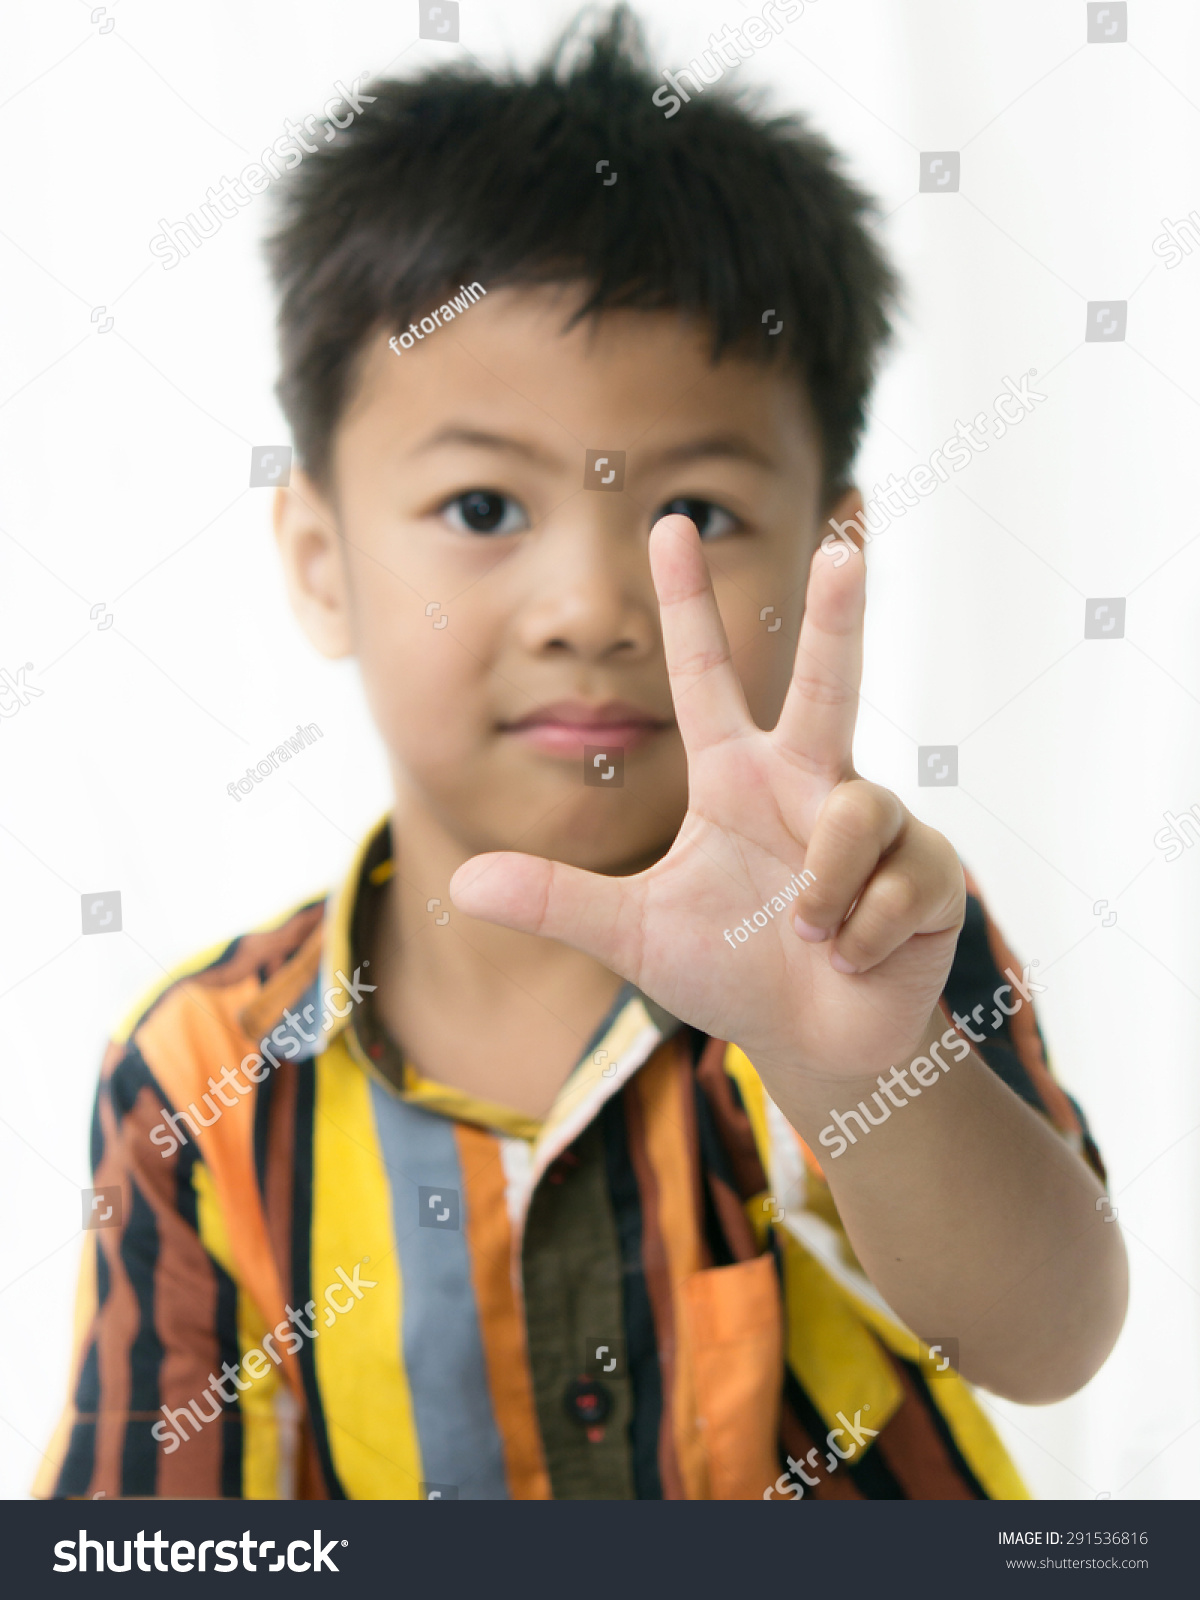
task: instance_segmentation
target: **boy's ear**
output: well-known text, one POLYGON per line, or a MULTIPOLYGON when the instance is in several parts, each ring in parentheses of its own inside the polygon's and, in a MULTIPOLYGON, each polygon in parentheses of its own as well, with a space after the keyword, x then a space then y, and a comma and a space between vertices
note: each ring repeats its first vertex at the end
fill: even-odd
POLYGON ((311 642, 326 658, 335 659, 354 653, 349 591, 342 544, 329 503, 303 471, 293 469, 290 486, 276 490, 273 511, 274 528, 293 611, 311 642))

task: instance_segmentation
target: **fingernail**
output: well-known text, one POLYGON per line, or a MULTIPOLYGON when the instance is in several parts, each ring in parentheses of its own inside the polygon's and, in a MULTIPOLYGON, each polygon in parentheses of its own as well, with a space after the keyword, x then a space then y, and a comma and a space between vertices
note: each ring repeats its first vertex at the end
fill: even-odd
POLYGON ((828 932, 807 923, 797 915, 793 920, 793 926, 799 937, 809 942, 817 943, 824 942, 829 936, 828 932))
POLYGON ((831 950, 830 957, 830 964, 834 970, 847 975, 856 973, 859 969, 849 962, 836 950, 831 950))

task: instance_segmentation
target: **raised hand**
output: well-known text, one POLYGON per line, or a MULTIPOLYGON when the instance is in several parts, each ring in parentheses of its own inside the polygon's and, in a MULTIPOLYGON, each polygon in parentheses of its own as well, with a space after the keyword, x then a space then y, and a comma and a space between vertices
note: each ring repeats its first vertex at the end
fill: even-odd
POLYGON ((865 607, 865 570, 861 553, 838 567, 825 551, 814 553, 793 676, 778 725, 766 733, 752 722, 732 660, 696 528, 688 518, 670 514, 651 530, 650 553, 672 695, 688 762, 690 806, 678 836, 666 856, 636 877, 609 877, 529 855, 495 853, 474 857, 457 871, 449 888, 455 904, 467 914, 569 944, 592 955, 674 1015, 710 1034, 739 1044, 759 1069, 821 1078, 874 1076, 915 1053, 947 976, 966 904, 962 870, 948 840, 913 817, 892 793, 857 776, 852 765, 865 607))

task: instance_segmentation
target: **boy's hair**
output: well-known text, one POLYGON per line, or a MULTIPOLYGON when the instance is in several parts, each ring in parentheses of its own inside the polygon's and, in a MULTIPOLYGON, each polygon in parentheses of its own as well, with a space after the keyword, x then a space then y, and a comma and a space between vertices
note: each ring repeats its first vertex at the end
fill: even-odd
POLYGON ((668 119, 651 98, 656 89, 639 23, 620 4, 589 33, 578 16, 531 77, 454 64, 405 81, 380 80, 367 86, 376 98, 333 143, 309 156, 284 185, 267 255, 280 299, 281 374, 276 390, 306 469, 321 487, 330 489, 332 434, 354 390, 358 361, 374 331, 401 329, 474 279, 485 287, 579 281, 587 292, 571 323, 608 308, 673 309, 702 320, 711 331, 713 361, 729 350, 789 363, 802 379, 821 434, 824 505, 846 485, 896 290, 894 273, 865 225, 875 203, 843 175, 831 146, 796 116, 763 117, 739 94, 708 92, 668 119), (763 324, 768 309, 784 324, 776 336, 763 324))

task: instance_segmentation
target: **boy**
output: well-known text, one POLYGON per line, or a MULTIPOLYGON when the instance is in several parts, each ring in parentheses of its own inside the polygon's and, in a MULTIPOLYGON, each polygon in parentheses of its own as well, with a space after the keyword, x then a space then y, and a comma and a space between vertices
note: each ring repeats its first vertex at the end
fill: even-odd
POLYGON ((1048 1073, 1029 999, 1039 986, 1003 946, 948 843, 851 766, 864 602, 863 558, 819 549, 826 522, 846 523, 862 504, 848 478, 894 284, 827 146, 791 121, 765 122, 713 94, 664 120, 633 24, 619 9, 598 37, 524 83, 456 69, 385 84, 347 134, 296 171, 269 254, 281 294, 282 397, 305 468, 276 501, 276 530, 296 615, 321 652, 356 655, 395 782, 395 810, 365 841, 341 892, 195 960, 140 1006, 107 1053, 95 1124, 96 1187, 121 1193, 123 1225, 88 1235, 75 1389, 41 1492, 62 1495, 429 1498, 1011 1498, 1025 1493, 965 1381, 1031 1404, 1071 1394, 1102 1364, 1125 1314, 1125 1259, 1080 1114, 1048 1073))

